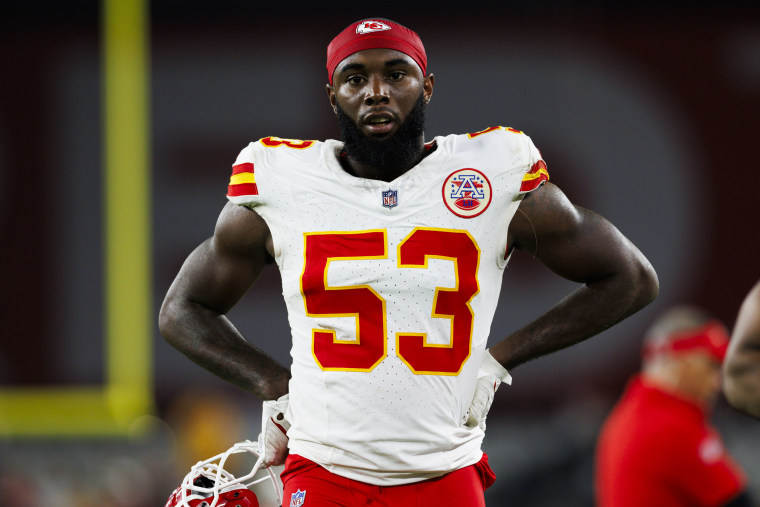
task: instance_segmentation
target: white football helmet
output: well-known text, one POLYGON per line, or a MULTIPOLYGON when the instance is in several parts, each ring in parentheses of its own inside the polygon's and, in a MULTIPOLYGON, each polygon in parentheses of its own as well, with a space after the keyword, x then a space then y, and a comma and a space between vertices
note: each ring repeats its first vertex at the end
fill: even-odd
POLYGON ((245 440, 235 444, 225 452, 203 461, 198 462, 185 477, 181 485, 170 496, 165 507, 280 507, 282 503, 282 485, 277 468, 280 472, 283 467, 261 468, 263 457, 259 452, 258 443, 245 440), (224 469, 227 460, 232 454, 249 453, 256 459, 249 473, 237 478, 231 473, 224 469), (262 486, 266 481, 267 487, 262 486))

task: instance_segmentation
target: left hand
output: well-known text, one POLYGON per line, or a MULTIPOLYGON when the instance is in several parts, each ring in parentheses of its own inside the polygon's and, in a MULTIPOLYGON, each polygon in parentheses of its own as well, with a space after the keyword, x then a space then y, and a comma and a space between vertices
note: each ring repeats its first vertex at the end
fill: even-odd
POLYGON ((478 371, 478 375, 475 392, 469 408, 465 426, 471 428, 478 427, 485 432, 486 426, 485 420, 494 398, 495 393, 502 381, 510 385, 512 380, 510 375, 506 369, 499 363, 495 360, 487 349, 484 358, 478 371))

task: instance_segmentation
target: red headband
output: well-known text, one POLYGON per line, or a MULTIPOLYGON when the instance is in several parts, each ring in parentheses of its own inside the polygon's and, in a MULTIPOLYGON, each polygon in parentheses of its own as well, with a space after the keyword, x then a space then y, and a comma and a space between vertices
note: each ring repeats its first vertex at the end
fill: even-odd
POLYGON ((670 335, 662 343, 655 345, 650 343, 645 345, 643 353, 645 359, 649 359, 662 354, 672 354, 697 350, 702 350, 707 352, 719 362, 723 361, 728 347, 729 337, 725 327, 721 322, 714 320, 699 328, 684 332, 670 335))
POLYGON ((427 60, 425 50, 420 38, 415 32, 393 21, 382 18, 375 18, 362 20, 351 24, 333 39, 327 47, 327 67, 329 82, 333 85, 333 75, 338 64, 344 59, 352 54, 366 49, 385 48, 399 51, 411 57, 420 67, 424 75, 426 71, 427 60))

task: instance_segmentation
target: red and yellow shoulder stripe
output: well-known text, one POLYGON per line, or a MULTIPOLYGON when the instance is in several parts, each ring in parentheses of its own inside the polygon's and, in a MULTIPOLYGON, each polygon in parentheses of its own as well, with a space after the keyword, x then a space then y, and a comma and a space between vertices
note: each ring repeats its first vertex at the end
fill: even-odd
POLYGON ((468 138, 472 139, 481 135, 489 133, 494 131, 503 130, 510 132, 519 134, 523 134, 523 132, 513 128, 509 127, 493 126, 477 132, 467 134, 468 138))
POLYGON ((542 160, 538 160, 524 176, 521 183, 520 192, 529 192, 534 190, 543 183, 549 180, 549 174, 545 162, 542 160))
POLYGON ((258 195, 258 190, 255 179, 253 163, 241 163, 243 164, 234 165, 228 188, 228 197, 236 197, 246 195, 258 195))

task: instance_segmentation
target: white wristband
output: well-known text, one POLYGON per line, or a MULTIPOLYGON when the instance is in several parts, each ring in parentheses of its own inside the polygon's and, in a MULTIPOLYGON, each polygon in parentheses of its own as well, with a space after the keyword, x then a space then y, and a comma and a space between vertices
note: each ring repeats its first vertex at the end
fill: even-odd
POLYGON ((481 369, 487 373, 492 375, 509 385, 512 383, 512 378, 508 371, 493 357, 488 349, 486 349, 483 360, 480 366, 481 369))

